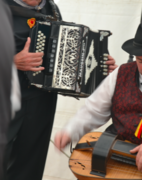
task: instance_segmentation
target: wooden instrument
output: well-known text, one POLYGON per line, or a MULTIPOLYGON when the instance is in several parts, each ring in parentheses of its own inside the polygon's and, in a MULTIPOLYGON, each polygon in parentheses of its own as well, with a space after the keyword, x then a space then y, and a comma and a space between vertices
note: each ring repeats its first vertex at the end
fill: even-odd
POLYGON ((135 179, 142 179, 142 174, 137 168, 135 164, 135 162, 136 154, 132 154, 131 155, 130 150, 134 148, 138 145, 118 139, 118 137, 105 132, 106 133, 96 132, 91 132, 82 137, 71 154, 69 162, 69 166, 71 170, 77 178, 77 179, 82 180, 101 180, 105 179, 109 180, 113 180, 128 179, 126 180, 135 179))

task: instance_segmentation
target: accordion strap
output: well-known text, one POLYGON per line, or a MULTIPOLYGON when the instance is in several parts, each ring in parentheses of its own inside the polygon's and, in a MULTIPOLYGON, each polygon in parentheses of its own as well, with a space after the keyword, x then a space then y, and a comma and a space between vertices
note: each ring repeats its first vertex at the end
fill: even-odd
POLYGON ((13 15, 20 16, 24 17, 29 18, 33 17, 39 20, 43 20, 46 21, 50 20, 53 21, 57 21, 61 20, 60 14, 58 12, 59 10, 55 4, 53 0, 49 0, 49 4, 51 5, 52 9, 52 10, 54 17, 49 15, 45 15, 38 12, 34 11, 33 10, 22 7, 11 5, 10 4, 10 8, 11 10, 13 15))

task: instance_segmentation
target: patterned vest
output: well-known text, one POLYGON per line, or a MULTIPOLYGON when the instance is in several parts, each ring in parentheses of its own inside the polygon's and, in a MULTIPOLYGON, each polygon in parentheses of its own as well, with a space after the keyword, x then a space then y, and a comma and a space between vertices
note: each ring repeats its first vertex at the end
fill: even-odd
POLYGON ((123 138, 128 140, 134 143, 138 144, 142 143, 142 139, 140 139, 136 138, 134 134, 139 123, 142 118, 142 92, 140 91, 136 81, 136 77, 137 67, 136 62, 132 62, 132 63, 125 64, 120 67, 118 74, 115 90, 114 95, 112 99, 112 106, 111 113, 115 129, 117 130, 117 134, 121 135, 123 138))

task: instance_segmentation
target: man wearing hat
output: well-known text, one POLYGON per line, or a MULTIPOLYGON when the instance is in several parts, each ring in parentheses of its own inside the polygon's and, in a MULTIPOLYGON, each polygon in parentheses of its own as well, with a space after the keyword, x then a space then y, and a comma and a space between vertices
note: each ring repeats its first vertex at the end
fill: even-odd
POLYGON ((128 41, 123 44, 122 48, 127 52, 132 55, 136 55, 136 61, 122 65, 116 69, 108 76, 91 96, 86 99, 86 103, 70 121, 64 128, 62 131, 57 133, 55 137, 55 144, 58 149, 62 149, 72 140, 79 140, 79 138, 88 132, 101 126, 107 122, 111 117, 113 121, 112 125, 106 129, 106 131, 114 134, 118 134, 122 136, 124 140, 128 140, 138 145, 135 149, 131 150, 131 153, 139 152, 136 157, 136 163, 138 170, 142 171, 142 145, 140 145, 142 142, 142 137, 141 139, 142 132, 139 132, 141 137, 136 137, 136 130, 137 130, 142 118, 142 27, 141 23, 138 27, 135 38, 128 41))

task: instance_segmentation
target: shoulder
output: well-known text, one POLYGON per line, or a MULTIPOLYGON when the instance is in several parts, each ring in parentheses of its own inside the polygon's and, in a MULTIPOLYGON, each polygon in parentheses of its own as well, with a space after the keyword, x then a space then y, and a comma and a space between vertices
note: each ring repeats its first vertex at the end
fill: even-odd
POLYGON ((133 68, 137 67, 136 62, 135 60, 134 62, 130 62, 130 63, 123 64, 120 66, 120 70, 123 69, 128 69, 132 67, 135 67, 133 68))
POLYGON ((119 72, 118 73, 123 75, 123 76, 130 73, 130 72, 134 72, 134 74, 137 68, 137 65, 135 60, 134 62, 126 63, 127 64, 122 64, 119 69, 119 72))
POLYGON ((60 17, 60 21, 64 20, 62 18, 62 16, 59 8, 55 3, 57 11, 58 12, 60 17))
POLYGON ((60 22, 61 20, 62 22, 62 17, 61 13, 57 4, 52 1, 48 1, 47 5, 46 3, 46 8, 48 12, 47 14, 59 13, 58 14, 60 22))

